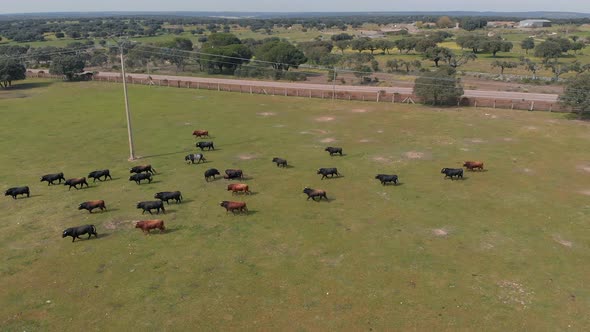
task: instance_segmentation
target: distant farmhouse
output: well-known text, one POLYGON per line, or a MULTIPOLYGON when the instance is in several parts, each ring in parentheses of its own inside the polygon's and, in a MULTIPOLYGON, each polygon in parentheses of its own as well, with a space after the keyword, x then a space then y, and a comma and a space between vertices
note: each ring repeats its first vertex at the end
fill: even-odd
POLYGON ((524 20, 519 22, 519 28, 537 28, 550 27, 552 26, 551 21, 547 20, 539 19, 527 19, 529 20, 524 20))

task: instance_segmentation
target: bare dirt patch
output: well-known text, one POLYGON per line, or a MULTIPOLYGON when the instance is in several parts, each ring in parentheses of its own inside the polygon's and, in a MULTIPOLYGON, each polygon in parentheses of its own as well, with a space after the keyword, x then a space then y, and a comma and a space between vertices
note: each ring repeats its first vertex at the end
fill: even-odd
POLYGON ((525 289, 523 285, 516 282, 504 280, 497 283, 501 290, 498 296, 501 301, 505 304, 516 305, 523 309, 527 309, 527 306, 531 304, 534 292, 530 292, 525 289))
POLYGON ((467 152, 468 151, 470 151, 470 149, 466 148, 462 148, 459 150, 467 152))
POLYGON ((583 190, 579 191, 579 193, 585 195, 590 196, 590 190, 583 190))
POLYGON ((444 237, 448 236, 449 232, 447 229, 441 228, 439 229, 433 229, 432 232, 435 236, 440 237, 444 237))
POLYGON ((336 142, 336 139, 334 138, 325 138, 321 140, 320 141, 320 142, 325 143, 329 143, 336 142))
POLYGON ((413 160, 417 160, 430 158, 430 154, 428 153, 416 151, 410 151, 403 154, 404 158, 413 160))
POLYGON ((330 132, 325 130, 319 129, 313 129, 309 131, 312 132, 316 134, 323 135, 327 134, 330 132))
POLYGON ((506 142, 510 142, 514 141, 514 139, 509 137, 505 137, 501 139, 506 142))
POLYGON ((257 156, 255 155, 247 154, 243 154, 238 156, 238 159, 243 160, 251 160, 256 158, 257 156))
POLYGON ((538 127, 534 126, 525 126, 524 129, 531 130, 531 131, 538 130, 538 127))
POLYGON ((368 110, 364 109, 354 109, 350 112, 357 113, 365 113, 369 112, 368 110))
POLYGON ((564 239, 560 236, 558 235, 554 235, 553 238, 553 240, 565 247, 572 248, 573 244, 572 242, 564 239))
POLYGON ((123 228, 128 228, 134 225, 138 220, 112 220, 110 221, 109 221, 104 224, 104 228, 108 229, 109 230, 113 230, 123 228))
POLYGON ((469 139, 466 141, 477 144, 485 143, 486 141, 482 139, 478 138, 471 138, 473 139, 469 139))
POLYGON ((368 143, 372 141, 369 139, 362 139, 358 141, 361 143, 368 143))
POLYGON ((277 114, 273 112, 261 112, 256 114, 258 115, 267 117, 268 116, 274 116, 277 114))
POLYGON ((317 122, 329 122, 335 120, 335 118, 334 117, 324 116, 323 117, 319 117, 314 120, 317 122))
POLYGON ((584 165, 579 165, 578 164, 577 169, 581 171, 590 172, 590 165, 586 165, 588 164, 584 165))

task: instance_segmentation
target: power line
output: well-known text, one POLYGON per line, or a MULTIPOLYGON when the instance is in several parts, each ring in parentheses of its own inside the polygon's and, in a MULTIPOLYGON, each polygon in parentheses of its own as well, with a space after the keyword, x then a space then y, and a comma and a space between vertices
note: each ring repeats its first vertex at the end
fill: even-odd
POLYGON ((91 47, 91 48, 86 47, 84 48, 77 48, 58 51, 53 52, 41 53, 31 54, 9 55, 0 55, 0 58, 10 58, 21 59, 34 57, 45 56, 58 55, 70 53, 75 53, 81 51, 90 50, 95 48, 91 47))
MULTIPOLYGON (((231 62, 216 60, 206 59, 200 58, 199 61, 202 61, 216 63, 228 64, 236 66, 243 67, 278 71, 277 69, 252 65, 244 64, 239 64, 231 62)), ((375 72, 367 72, 350 70, 330 68, 328 67, 309 67, 315 69, 319 69, 338 72, 353 73, 357 73, 372 74, 375 72)), ((198 60, 193 57, 186 55, 185 56, 179 55, 171 55, 168 53, 159 52, 143 50, 138 50, 141 52, 159 55, 183 58, 193 60, 198 60)), ((436 77, 432 77, 428 79, 435 81, 456 82, 454 79, 438 78, 436 77)), ((440 84, 419 83, 414 81, 413 84, 423 86, 440 86, 440 84)), ((249 59, 243 58, 232 57, 230 58, 239 59, 245 61, 249 61, 249 59)), ((199 52, 178 50, 187 53, 201 53, 199 52)), ((157 49, 172 50, 168 48, 152 47, 157 49)), ((252 60, 252 62, 256 62, 271 63, 266 61, 260 61, 252 60)), ((379 74, 388 75, 392 75, 394 74, 380 72, 379 74)), ((400 82, 406 83, 408 82, 402 81, 397 81, 400 82)), ((228 56, 220 56, 226 58, 228 56)), ((273 63, 278 64, 277 61, 273 63)), ((392 82, 396 82, 393 79, 392 82)))

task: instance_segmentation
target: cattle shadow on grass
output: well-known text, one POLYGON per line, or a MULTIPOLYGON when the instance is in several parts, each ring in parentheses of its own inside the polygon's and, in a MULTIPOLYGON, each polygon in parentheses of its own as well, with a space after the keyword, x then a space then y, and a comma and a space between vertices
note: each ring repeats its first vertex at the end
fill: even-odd
POLYGON ((381 186, 384 187, 395 187, 402 186, 406 183, 402 182, 398 182, 397 184, 391 183, 382 184, 381 186))
MULTIPOLYGON (((27 197, 26 195, 18 195, 16 198, 16 200, 19 200, 23 199, 34 198, 40 196, 44 196, 40 194, 29 194, 31 195, 27 197)), ((15 200, 15 199, 12 198, 12 196, 6 196, 6 198, 10 198, 11 200, 15 200)))
POLYGON ((328 199, 323 198, 320 200, 315 199, 311 198, 308 200, 305 201, 312 201, 312 200, 317 203, 321 203, 323 202, 328 203, 332 203, 330 202, 337 200, 333 198, 326 198, 328 199))
POLYGON ((330 177, 329 176, 327 177, 322 178, 320 175, 322 174, 316 174, 321 177, 319 178, 322 180, 327 180, 338 179, 346 177, 343 175, 336 176, 330 177))
POLYGON ((448 177, 443 180, 454 181, 452 182, 459 181, 464 181, 469 179, 471 177, 465 177, 465 176, 462 178, 455 178, 453 179, 448 177))
POLYGON ((111 236, 113 234, 109 232, 103 233, 98 233, 97 231, 98 235, 98 236, 95 238, 100 239, 111 236))
POLYGON ((173 233, 180 230, 181 229, 177 227, 171 228, 169 228, 164 225, 166 227, 164 231, 165 232, 161 232, 160 230, 155 229, 150 231, 150 233, 146 233, 146 236, 156 236, 160 235, 165 236, 166 234, 173 233))
POLYGON ((96 188, 98 187, 94 185, 95 186, 84 186, 80 188, 75 189, 75 187, 72 187, 66 191, 72 191, 76 192, 75 191, 91 189, 96 188))

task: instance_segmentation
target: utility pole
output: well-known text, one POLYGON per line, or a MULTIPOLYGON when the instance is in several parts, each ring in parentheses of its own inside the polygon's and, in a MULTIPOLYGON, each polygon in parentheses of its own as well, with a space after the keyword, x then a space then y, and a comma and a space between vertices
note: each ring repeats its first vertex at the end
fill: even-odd
POLYGON ((122 76, 126 114, 127 126, 129 146, 130 154, 129 161, 132 161, 136 159, 134 152, 133 133, 132 135, 131 117, 129 107, 128 95, 126 81, 124 54, 123 42, 118 42, 120 51, 120 56, 122 76))
POLYGON ((333 69, 333 98, 331 99, 335 100, 336 96, 336 80, 337 74, 335 66, 333 69))

